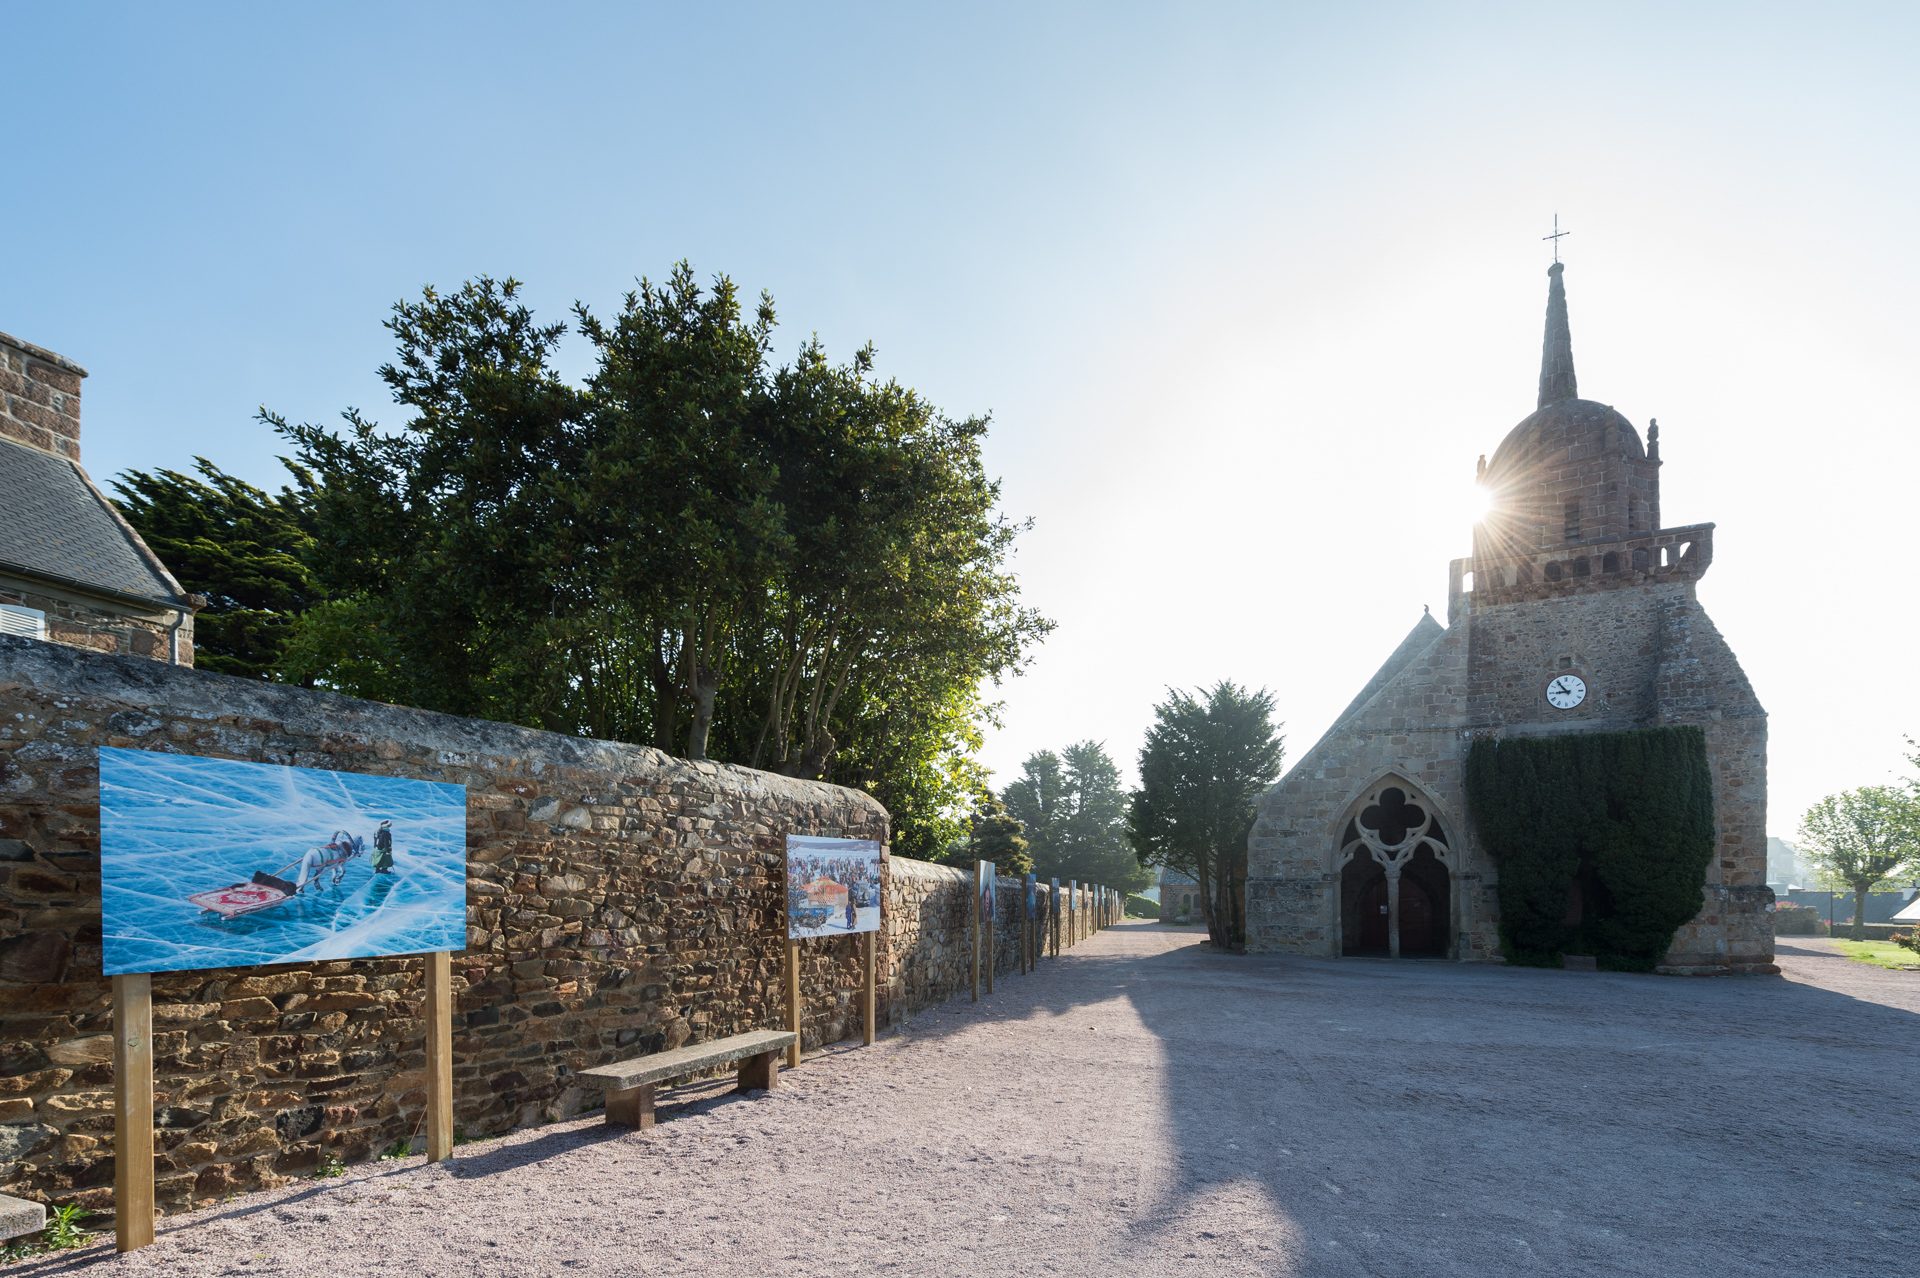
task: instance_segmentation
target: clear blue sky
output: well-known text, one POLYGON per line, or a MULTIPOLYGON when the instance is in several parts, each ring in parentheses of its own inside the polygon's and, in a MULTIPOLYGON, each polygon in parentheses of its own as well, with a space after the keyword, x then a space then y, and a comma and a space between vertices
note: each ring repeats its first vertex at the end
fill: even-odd
POLYGON ((1700 592, 1772 711, 1773 831, 1819 794, 1899 771, 1901 734, 1920 730, 1913 648, 1916 276, 1920 31, 1912 5, 1512 5, 659 7, 621 6, 9 6, 0 328, 86 365, 84 455, 95 478, 207 456, 255 482, 276 483, 276 441, 250 422, 259 405, 318 421, 350 405, 393 418, 373 371, 390 349, 379 323, 395 299, 482 273, 517 275, 552 319, 578 298, 605 310, 633 280, 684 258, 776 296, 785 352, 816 331, 839 358, 871 338, 889 371, 956 414, 991 411, 1008 513, 1038 520, 1019 554, 1028 599, 1062 623, 1029 675, 1011 685, 987 758, 1006 780, 1029 750, 1094 736, 1128 765, 1160 690, 1228 677, 1276 689, 1294 746, 1306 746, 1445 586, 1446 560, 1467 551, 1472 463, 1532 407, 1551 215, 1561 213, 1580 388, 1635 420, 1662 419, 1666 522, 1718 521, 1717 561, 1700 592))

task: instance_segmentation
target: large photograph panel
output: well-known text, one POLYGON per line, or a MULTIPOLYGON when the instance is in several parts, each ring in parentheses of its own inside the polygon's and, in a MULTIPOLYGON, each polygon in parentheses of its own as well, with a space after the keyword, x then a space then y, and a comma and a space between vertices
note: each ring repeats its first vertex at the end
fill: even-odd
POLYGON ((788 938, 803 939, 878 931, 881 923, 881 846, 878 841, 789 835, 787 841, 788 938))
POLYGON ((106 974, 203 969, 460 950, 466 946, 466 799, 464 787, 451 784, 102 747, 99 752, 104 953, 106 974))

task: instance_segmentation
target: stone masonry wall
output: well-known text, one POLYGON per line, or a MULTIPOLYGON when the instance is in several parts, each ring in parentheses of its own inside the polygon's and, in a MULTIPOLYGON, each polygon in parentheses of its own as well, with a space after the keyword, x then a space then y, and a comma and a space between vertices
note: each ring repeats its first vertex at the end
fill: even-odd
POLYGON ((112 610, 105 606, 88 606, 68 597, 54 596, 28 582, 0 574, 0 603, 35 609, 45 614, 48 640, 103 653, 117 653, 191 666, 194 661, 194 620, 192 612, 140 615, 127 610, 112 610))
MULTIPOLYGON (((895 857, 890 859, 886 916, 890 961, 884 985, 890 1015, 878 1016, 882 1024, 896 1024, 919 1011, 972 990, 972 923, 974 875, 960 868, 895 857)), ((992 960, 996 981, 1020 972, 1021 879, 1000 875, 996 880, 996 914, 992 960)), ((1044 908, 1051 890, 1044 882, 1037 888, 1044 908)), ((858 1031, 857 1012, 849 1022, 858 1031)))
POLYGON ((1464 625, 1442 633, 1355 711, 1300 757, 1280 780, 1256 799, 1256 819, 1249 838, 1248 949, 1252 952, 1339 956, 1343 941, 1340 914, 1341 870, 1334 862, 1350 807, 1379 780, 1390 775, 1410 784, 1415 801, 1435 806, 1455 858, 1450 885, 1449 954, 1463 961, 1498 961, 1497 871, 1474 836, 1465 812, 1463 731, 1467 721, 1467 645, 1464 625))
POLYGON ((1766 715, 1733 652, 1698 603, 1692 579, 1676 579, 1485 606, 1474 595, 1454 598, 1450 629, 1332 730, 1259 799, 1249 846, 1249 948, 1256 951, 1331 955, 1340 953, 1339 875, 1331 863, 1348 806, 1378 778, 1390 773, 1417 787, 1442 813, 1459 862, 1453 873, 1453 954, 1461 959, 1499 959, 1497 867, 1479 846, 1466 816, 1462 762, 1474 736, 1606 731, 1684 724, 1701 726, 1714 779, 1717 855, 1707 870, 1703 910, 1679 930, 1660 970, 1691 974, 1774 971, 1766 869, 1766 715), (1547 707, 1543 689, 1557 673, 1578 673, 1589 686, 1585 702, 1569 712, 1547 707))
POLYGON ((81 380, 88 375, 85 369, 59 355, 0 332, 0 437, 12 438, 42 450, 79 460, 81 380))
MULTIPOLYGON (((782 1022, 784 833, 887 838, 886 811, 859 791, 667 756, 651 749, 570 738, 0 636, 0 1192, 106 1210, 112 1201, 110 983, 102 976, 96 746, 109 745, 454 782, 468 788, 469 949, 454 957, 456 1122, 471 1133, 489 1133, 577 1111, 583 1098, 571 1075, 592 1065, 782 1022)), ((307 1173, 326 1156, 361 1159, 417 1131, 425 1096, 420 959, 394 958, 157 975, 154 979, 157 1195, 167 1211, 307 1173)), ((859 1031, 845 996, 860 983, 854 949, 818 946, 804 968, 809 1040, 859 1031)), ((935 998, 946 978, 922 984, 935 998)))

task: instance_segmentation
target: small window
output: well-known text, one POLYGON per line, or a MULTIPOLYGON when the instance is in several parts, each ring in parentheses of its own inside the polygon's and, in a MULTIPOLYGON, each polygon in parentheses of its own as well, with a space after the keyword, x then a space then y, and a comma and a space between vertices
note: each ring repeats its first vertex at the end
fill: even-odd
POLYGON ((1620 559, 1617 552, 1609 552, 1603 556, 1603 573, 1610 574, 1618 572, 1620 567, 1620 559))
POLYGON ((1547 581, 1556 582, 1560 580, 1562 575, 1561 565, 1556 562, 1549 562, 1544 569, 1544 574, 1547 581))
POLYGON ((1474 574, 1471 570, 1463 574, 1461 589, 1463 593, 1471 593, 1473 589, 1474 574))
POLYGON ((1651 567, 1651 557, 1649 551, 1644 548, 1638 548, 1632 551, 1632 563, 1634 570, 1645 571, 1651 567))
POLYGON ((40 610, 11 605, 0 604, 0 634, 5 634, 42 640, 46 639, 46 614, 40 610))
POLYGON ((1636 505, 1633 501, 1629 501, 1626 508, 1627 520, 1627 527, 1629 531, 1637 531, 1637 520, 1636 505))
POLYGON ((1590 575, 1590 560, 1585 556, 1571 561, 1572 574, 1576 577, 1585 577, 1590 575))
POLYGON ((1580 536, 1579 511, 1578 503, 1565 505, 1565 539, 1569 541, 1578 540, 1580 536))

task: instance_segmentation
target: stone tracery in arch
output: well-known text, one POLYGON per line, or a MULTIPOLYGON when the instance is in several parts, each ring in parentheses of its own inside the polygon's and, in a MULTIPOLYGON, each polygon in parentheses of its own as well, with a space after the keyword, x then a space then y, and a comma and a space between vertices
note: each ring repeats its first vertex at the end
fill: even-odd
MULTIPOLYGON (((1356 858, 1370 859, 1380 866, 1373 879, 1377 892, 1382 874, 1385 880, 1386 946, 1390 957, 1401 957, 1402 877, 1417 856, 1425 853, 1433 859, 1412 868, 1415 882, 1433 884, 1432 874, 1439 872, 1440 903, 1435 903, 1424 887, 1415 889, 1414 906, 1441 908, 1443 920, 1449 912, 1442 904, 1451 900, 1450 881, 1456 870, 1456 854, 1435 802, 1417 786, 1390 773, 1376 780, 1350 807, 1341 832, 1335 866, 1345 891, 1355 880, 1349 868, 1356 858)), ((1419 922, 1414 935, 1425 935, 1426 923, 1419 922)), ((1377 945, 1381 942, 1359 940, 1359 945, 1377 945)), ((1429 916, 1415 914, 1416 922, 1429 916)), ((1365 906, 1370 917, 1372 905, 1365 906)))
POLYGON ((1424 844, 1450 872, 1456 868, 1447 832, 1438 818, 1437 805, 1416 786, 1391 773, 1377 781, 1352 806, 1341 837, 1336 869, 1343 867, 1356 855, 1365 851, 1391 873, 1405 866, 1424 844))

